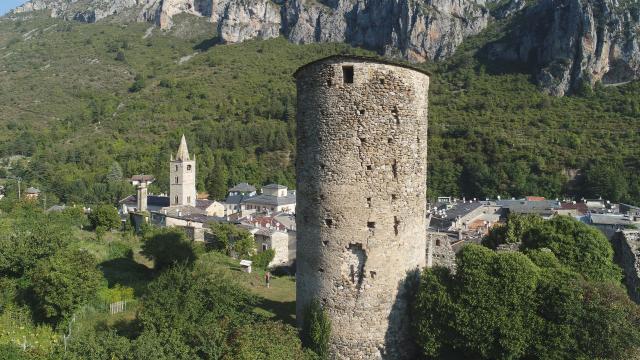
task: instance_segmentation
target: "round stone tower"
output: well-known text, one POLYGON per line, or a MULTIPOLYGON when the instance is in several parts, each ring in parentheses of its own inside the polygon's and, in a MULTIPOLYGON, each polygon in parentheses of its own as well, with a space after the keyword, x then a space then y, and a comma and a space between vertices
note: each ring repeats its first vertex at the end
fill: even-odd
POLYGON ((297 316, 300 327, 304 321, 304 313, 310 302, 317 299, 332 320, 330 348, 332 359, 412 359, 408 339, 409 322, 406 282, 425 265, 426 243, 426 178, 427 154, 428 74, 406 66, 355 56, 331 56, 303 66, 295 74, 298 92, 297 109, 297 276, 297 316))

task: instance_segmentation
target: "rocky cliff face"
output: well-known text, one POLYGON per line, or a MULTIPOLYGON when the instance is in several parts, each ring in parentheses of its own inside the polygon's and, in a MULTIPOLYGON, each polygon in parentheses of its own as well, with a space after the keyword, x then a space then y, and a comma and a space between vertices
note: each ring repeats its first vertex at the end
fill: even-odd
POLYGON ((509 35, 504 39, 489 46, 489 56, 493 59, 522 62, 530 64, 540 85, 549 93, 558 96, 574 91, 585 85, 592 85, 600 80, 605 84, 612 84, 637 79, 640 75, 640 51, 638 42, 640 5, 630 6, 620 4, 614 0, 543 0, 535 5, 525 9, 519 14, 509 35))
POLYGON ((218 33, 223 42, 233 43, 255 38, 272 38, 283 34, 294 43, 329 42, 344 42, 374 50, 386 55, 401 57, 417 62, 442 59, 451 55, 465 38, 481 32, 493 18, 511 17, 514 21, 507 35, 503 39, 487 46, 490 60, 514 61, 529 64, 539 84, 549 93, 560 96, 599 81, 606 84, 623 82, 640 77, 640 47, 638 41, 640 26, 640 5, 629 0, 541 0, 525 8, 526 0, 511 0, 506 2, 497 0, 32 0, 15 10, 21 12, 49 9, 52 16, 94 22, 109 16, 125 12, 134 13, 137 20, 154 22, 164 29, 172 28, 174 15, 185 13, 205 17, 218 24, 218 33))
POLYGON ((437 60, 451 55, 465 37, 478 33, 486 27, 489 17, 488 11, 480 3, 466 0, 432 0, 428 1, 408 0, 337 0, 320 2, 303 0, 291 0, 284 5, 285 33, 290 40, 298 43, 344 41, 354 45, 376 50, 387 55, 400 55, 413 61, 437 60))
POLYGON ((48 9, 54 17, 64 17, 89 22, 93 22, 124 11, 138 10, 137 19, 141 21, 154 21, 163 29, 171 28, 174 15, 185 13, 207 17, 217 24, 221 41, 234 43, 254 38, 273 38, 283 33, 295 43, 324 42, 345 42, 375 50, 388 55, 399 55, 414 61, 420 61, 440 59, 450 55, 466 36, 476 34, 486 27, 489 15, 482 0, 381 0, 289 0, 285 1, 257 0, 103 0, 32 0, 14 11, 21 12, 48 9))

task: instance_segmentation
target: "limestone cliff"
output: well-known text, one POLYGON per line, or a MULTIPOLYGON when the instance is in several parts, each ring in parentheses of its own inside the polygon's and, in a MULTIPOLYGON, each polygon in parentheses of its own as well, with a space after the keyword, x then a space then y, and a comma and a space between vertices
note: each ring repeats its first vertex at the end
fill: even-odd
POLYGON ((517 61, 529 64, 533 70, 539 84, 549 93, 558 96, 574 91, 585 85, 592 85, 600 80, 605 84, 612 84, 637 79, 640 75, 640 52, 638 40, 640 7, 637 3, 633 5, 620 3, 614 0, 542 0, 535 5, 527 8, 519 14, 509 34, 502 40, 489 46, 489 57, 498 60, 517 61))
POLYGON ((409 0, 335 0, 319 2, 308 0, 291 0, 285 4, 285 33, 290 40, 298 43, 344 41, 356 46, 377 50, 388 55, 400 54, 411 61, 420 61, 441 59, 452 54, 465 37, 478 33, 486 27, 489 17, 488 11, 483 7, 483 3, 465 0, 431 0, 427 1, 409 0))
POLYGON ((217 23, 220 37, 223 42, 239 42, 254 38, 273 38, 283 33, 295 43, 322 42, 344 42, 376 50, 387 55, 399 55, 414 61, 441 59, 451 54, 465 37, 478 33, 487 26, 489 15, 482 0, 390 0, 291 0, 285 1, 255 0, 102 0, 31 0, 14 11, 21 12, 48 9, 54 17, 65 17, 87 22, 93 22, 124 11, 138 11, 137 20, 155 22, 163 29, 171 28, 173 16, 184 13, 207 17, 213 22, 217 23))
POLYGON ((135 20, 154 22, 164 29, 172 28, 174 15, 185 13, 207 18, 216 25, 221 42, 233 43, 255 38, 273 38, 283 34, 294 43, 329 42, 343 42, 418 62, 443 59, 451 55, 465 38, 480 32, 495 18, 512 18, 504 38, 486 47, 489 59, 525 63, 530 67, 541 87, 551 94, 560 96, 600 81, 606 84, 628 81, 640 77, 640 46, 638 42, 640 27, 640 6, 637 2, 613 0, 541 0, 532 3, 523 0, 232 0, 31 0, 14 11, 50 10, 52 16, 94 22, 112 15, 130 13, 135 20))

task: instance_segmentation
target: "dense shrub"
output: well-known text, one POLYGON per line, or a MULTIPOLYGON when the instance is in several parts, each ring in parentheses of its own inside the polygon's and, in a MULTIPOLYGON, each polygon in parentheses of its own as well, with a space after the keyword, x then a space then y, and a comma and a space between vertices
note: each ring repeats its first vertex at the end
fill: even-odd
POLYGON ((329 344, 331 332, 331 322, 328 316, 318 301, 312 301, 305 310, 304 317, 304 322, 302 330, 302 339, 304 346, 310 349, 322 359, 328 359, 329 355, 329 344))
POLYGON ((195 261, 196 257, 192 243, 181 229, 173 228, 155 228, 148 232, 145 236, 143 241, 142 252, 147 258, 154 261, 154 266, 156 270, 162 270, 174 264, 181 264, 190 265, 195 261))
POLYGON ((268 249, 258 253, 253 256, 252 255, 253 266, 254 266, 261 269, 267 269, 269 265, 273 260, 275 256, 275 250, 273 249, 268 249))
POLYGON ((532 252, 539 266, 522 253, 498 253, 472 244, 462 249, 457 259, 457 274, 451 274, 448 270, 439 268, 424 270, 414 308, 416 339, 425 357, 429 359, 458 359, 462 358, 493 359, 569 358, 574 359, 623 359, 640 349, 640 330, 635 326, 640 320, 640 311, 637 305, 631 302, 622 287, 608 282, 589 282, 579 274, 559 265, 552 252, 532 252))

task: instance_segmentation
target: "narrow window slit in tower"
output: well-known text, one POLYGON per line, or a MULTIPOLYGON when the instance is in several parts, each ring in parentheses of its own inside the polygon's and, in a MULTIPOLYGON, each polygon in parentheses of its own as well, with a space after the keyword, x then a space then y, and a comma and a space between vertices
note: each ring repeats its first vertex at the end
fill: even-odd
POLYGON ((441 243, 439 239, 437 239, 436 242, 436 246, 441 246, 441 243))
POLYGON ((397 237, 399 230, 400 221, 397 216, 394 216, 394 232, 397 237))
POLYGON ((384 78, 380 78, 379 80, 381 85, 384 85, 385 83, 385 79, 384 78))
POLYGON ((397 107, 394 107, 392 111, 393 119, 394 117, 396 125, 398 125, 400 124, 399 111, 397 107))
POLYGON ((397 195, 396 194, 392 194, 391 197, 391 198, 393 201, 397 200, 397 195))
POLYGON ((332 227, 333 225, 333 220, 331 219, 325 219, 325 223, 328 227, 332 227))
POLYGON ((332 85, 332 81, 331 79, 327 79, 327 80, 326 82, 328 87, 331 87, 332 85))
POLYGON ((370 229, 375 229, 375 222, 367 222, 367 227, 370 229))
POLYGON ((372 165, 367 165, 366 168, 369 172, 370 171, 372 170, 372 165))
POLYGON ((396 178, 397 178, 398 174, 397 168, 397 164, 396 160, 394 160, 392 166, 393 177, 396 178))
POLYGON ((372 279, 376 279, 375 278, 377 274, 376 271, 370 271, 370 276, 372 279))
POLYGON ((372 199, 373 198, 369 197, 366 199, 367 203, 367 207, 370 208, 371 208, 372 203, 372 199))
POLYGON ((359 137, 360 142, 363 144, 366 142, 366 138, 362 137, 359 137))
POLYGON ((320 165, 320 169, 323 170, 325 169, 325 165, 321 163, 320 165))
POLYGON ((322 194, 320 194, 319 197, 320 200, 324 200, 325 198, 326 197, 322 194))
POLYGON ((323 268, 319 268, 318 271, 318 272, 323 273, 324 271, 324 269, 323 268))
POLYGON ((352 84, 354 81, 354 70, 353 66, 344 66, 342 67, 343 73, 343 79, 344 83, 348 84, 352 84))
POLYGON ((327 240, 323 241, 322 240, 323 246, 327 246, 329 242, 330 241, 325 241, 327 240))
POLYGON ((358 109, 358 114, 362 116, 363 115, 365 115, 365 111, 364 109, 360 109, 359 111, 358 109))
POLYGON ((393 142, 393 138, 388 138, 387 142, 388 140, 388 144, 391 144, 393 142))

